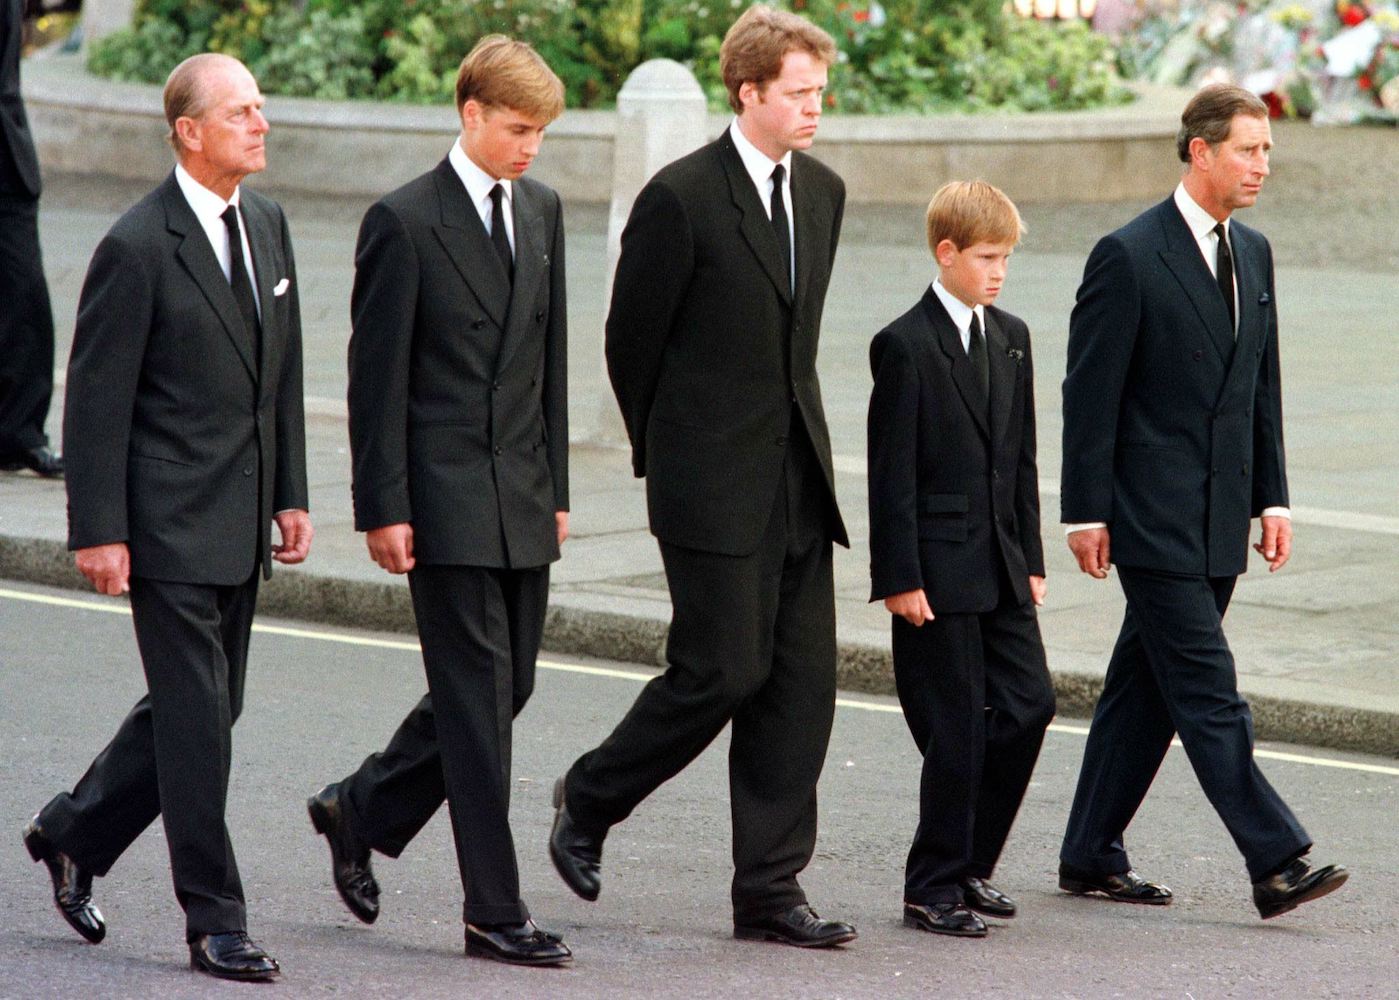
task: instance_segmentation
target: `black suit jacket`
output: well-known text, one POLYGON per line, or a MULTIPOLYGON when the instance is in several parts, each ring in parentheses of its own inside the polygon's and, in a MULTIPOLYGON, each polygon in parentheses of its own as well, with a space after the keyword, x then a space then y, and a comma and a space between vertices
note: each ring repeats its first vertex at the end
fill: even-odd
POLYGON ((640 192, 625 228, 606 329, 606 358, 610 377, 630 437, 635 475, 646 477, 651 531, 663 542, 703 551, 743 556, 756 550, 771 513, 793 419, 799 419, 814 448, 828 489, 833 538, 849 545, 836 505, 830 445, 815 366, 821 317, 843 213, 844 187, 839 177, 814 159, 795 152, 791 172, 796 274, 795 295, 780 256, 778 238, 727 131, 721 138, 663 168, 640 192))
POLYGON ((1239 574, 1247 567, 1249 521, 1266 507, 1288 505, 1283 443, 1278 337, 1271 250, 1264 236, 1236 221, 1229 224, 1240 314, 1235 341, 1223 296, 1174 201, 1169 198, 1100 241, 1089 258, 1070 323, 1067 376, 1063 388, 1064 435, 1061 513, 1065 523, 1101 521, 1109 524, 1113 561, 1124 566, 1217 577, 1239 574))
POLYGON ((868 418, 868 448, 872 601, 919 588, 926 590, 934 613, 978 613, 993 610, 999 603, 1002 566, 1019 603, 1029 602, 1028 575, 1045 575, 1040 529, 1032 362, 1028 329, 1022 320, 993 306, 985 308, 990 390, 989 406, 952 321, 931 286, 918 304, 875 336, 869 353, 874 379, 868 418))
POLYGON ((20 76, 20 57, 23 11, 23 0, 0 0, 0 196, 37 199, 41 191, 40 169, 21 97, 20 76))
POLYGON ((217 258, 173 174, 118 220, 96 248, 82 289, 67 382, 63 430, 71 549, 124 541, 130 546, 133 575, 176 582, 223 585, 245 583, 258 563, 269 576, 271 518, 279 510, 307 508, 300 320, 296 271, 286 221, 278 204, 243 187, 241 199, 261 306, 261 363, 217 258))
POLYGON ((568 508, 567 350, 563 220, 560 200, 553 190, 524 177, 513 183, 515 274, 513 290, 464 185, 446 158, 437 167, 383 198, 366 213, 359 235, 352 303, 353 332, 349 350, 349 413, 356 529, 363 530, 409 521, 414 527, 414 556, 419 563, 521 568, 546 565, 559 557, 554 513, 568 508))

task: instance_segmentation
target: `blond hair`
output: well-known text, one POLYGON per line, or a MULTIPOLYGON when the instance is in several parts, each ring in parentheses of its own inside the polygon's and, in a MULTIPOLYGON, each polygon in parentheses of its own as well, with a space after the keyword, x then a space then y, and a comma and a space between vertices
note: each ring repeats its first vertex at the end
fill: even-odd
POLYGON ((463 59, 458 72, 455 90, 456 106, 459 114, 469 99, 487 107, 503 107, 542 121, 552 121, 562 113, 564 106, 564 87, 560 79, 529 44, 492 33, 482 38, 463 59))
POLYGON ((738 93, 744 83, 751 82, 760 88, 780 75, 784 57, 791 51, 802 51, 828 66, 836 60, 836 45, 828 33, 797 15, 756 3, 744 12, 725 34, 720 51, 720 67, 730 106, 737 113, 742 113, 743 106, 738 93))
POLYGON ((950 240, 960 251, 978 243, 1013 244, 1018 243, 1026 228, 1016 206, 1002 191, 985 181, 950 181, 938 189, 929 204, 926 216, 927 238, 930 249, 935 253, 938 245, 944 240, 950 240))

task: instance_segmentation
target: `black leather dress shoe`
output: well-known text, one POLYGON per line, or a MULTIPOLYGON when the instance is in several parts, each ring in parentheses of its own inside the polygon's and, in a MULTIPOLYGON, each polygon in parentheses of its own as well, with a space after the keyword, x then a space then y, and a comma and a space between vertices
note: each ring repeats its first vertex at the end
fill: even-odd
POLYGON ((337 784, 329 784, 307 800, 308 813, 316 831, 326 837, 331 850, 333 881, 343 901, 352 914, 365 923, 372 924, 378 916, 380 890, 372 870, 369 848, 361 844, 351 829, 344 814, 337 784))
POLYGON ((45 478, 62 478, 64 474, 64 465, 62 457, 46 446, 39 446, 14 453, 0 461, 0 469, 7 471, 16 471, 22 469, 28 469, 45 478))
POLYGON ((1261 918, 1268 919, 1290 911, 1301 904, 1321 897, 1337 889, 1348 880, 1348 871, 1342 865, 1329 865, 1313 870, 1304 858, 1298 857, 1281 872, 1253 884, 1253 898, 1261 918))
POLYGON ((243 931, 231 932, 199 936, 189 944, 191 968, 219 978, 242 981, 269 981, 279 977, 280 971, 278 963, 271 957, 243 931))
POLYGON ((734 934, 736 939, 774 941, 799 947, 817 948, 838 946, 852 941, 859 935, 853 926, 841 921, 823 920, 806 904, 801 904, 764 919, 735 925, 734 934))
POLYGON ((511 964, 537 966, 555 966, 569 963, 572 959, 572 953, 559 937, 537 927, 531 919, 519 924, 491 925, 467 924, 465 932, 465 951, 469 955, 511 964))
POLYGON ((51 876, 54 901, 59 911, 73 929, 89 942, 96 944, 105 939, 106 927, 102 914, 91 898, 92 874, 79 867, 70 857, 56 849, 42 832, 36 816, 23 830, 23 842, 33 860, 44 862, 51 876))
POLYGON ((915 904, 904 902, 903 923, 907 927, 944 935, 970 937, 985 937, 988 932, 987 926, 981 918, 961 903, 915 904))
POLYGON ((561 776, 556 782, 553 794, 553 803, 556 811, 549 842, 549 853, 556 869, 568 887, 584 900, 595 901, 600 893, 600 860, 603 840, 580 829, 569 814, 564 802, 565 779, 561 776))
POLYGON ((1174 895, 1167 886, 1144 879, 1132 870, 1121 873, 1107 875, 1086 871, 1061 862, 1059 870, 1059 888, 1067 892, 1077 894, 1102 893, 1112 900, 1131 903, 1158 905, 1168 905, 1174 895))
POLYGON ((983 915, 1003 919, 1012 919, 1017 911, 1014 900, 983 880, 973 877, 968 877, 962 880, 963 902, 966 908, 983 915))

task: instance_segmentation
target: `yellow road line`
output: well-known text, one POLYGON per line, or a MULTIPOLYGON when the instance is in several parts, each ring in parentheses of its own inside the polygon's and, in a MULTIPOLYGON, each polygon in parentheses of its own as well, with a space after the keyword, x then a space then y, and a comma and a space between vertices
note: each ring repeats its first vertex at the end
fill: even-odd
MULTIPOLYGON (((420 648, 416 641, 391 640, 302 628, 256 624, 252 626, 254 632, 280 636, 372 648, 390 649, 417 653, 420 648)), ((129 615, 131 610, 125 600, 97 597, 84 599, 61 597, 0 588, 0 598, 84 610, 129 615)), ((1255 749, 1255 757, 1292 763, 1395 776, 1399 776, 1399 767, 1356 762, 1262 749, 1255 749)), ((540 658, 537 664, 544 669, 644 683, 657 675, 653 672, 612 668, 540 658)), ((900 714, 899 705, 840 697, 836 701, 837 707, 881 713, 900 714)), ((1053 732, 1084 736, 1090 731, 1082 726, 1054 723, 1048 729, 1053 732)), ((1172 746, 1182 746, 1177 738, 1172 746)))

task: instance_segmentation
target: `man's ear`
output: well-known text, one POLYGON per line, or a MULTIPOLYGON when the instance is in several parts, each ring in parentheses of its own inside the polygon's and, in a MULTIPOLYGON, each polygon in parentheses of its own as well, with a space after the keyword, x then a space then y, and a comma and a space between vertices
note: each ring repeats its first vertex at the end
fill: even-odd
POLYGON ((182 145, 186 149, 197 152, 202 150, 202 138, 200 132, 199 123, 189 116, 180 116, 175 123, 175 132, 182 145))

